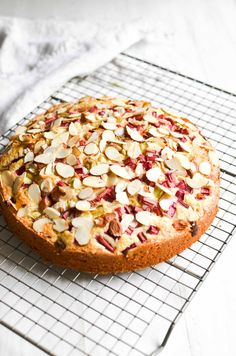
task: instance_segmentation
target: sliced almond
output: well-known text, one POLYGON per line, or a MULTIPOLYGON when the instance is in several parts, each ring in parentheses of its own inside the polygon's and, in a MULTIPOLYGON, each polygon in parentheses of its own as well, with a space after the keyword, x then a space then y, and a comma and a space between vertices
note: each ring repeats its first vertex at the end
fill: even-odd
POLYGON ((129 194, 133 196, 133 195, 137 194, 140 190, 142 186, 142 184, 140 180, 136 179, 130 182, 129 183, 127 187, 127 190, 129 194))
POLYGON ((203 162, 201 162, 199 166, 199 169, 200 173, 204 174, 205 175, 210 175, 211 173, 211 166, 209 162, 205 161, 203 162))
POLYGON ((109 165, 105 163, 101 163, 101 164, 96 165, 91 168, 90 173, 91 174, 97 176, 99 176, 108 172, 109 170, 109 165))
POLYGON ((135 215, 137 221, 143 225, 148 225, 146 226, 152 225, 156 216, 156 215, 148 211, 141 211, 137 213, 136 216, 135 215))
POLYGON ((160 184, 156 184, 156 186, 162 190, 162 191, 171 196, 174 195, 174 194, 171 189, 169 189, 160 184))
POLYGON ((120 191, 122 192, 123 191, 127 188, 127 182, 125 181, 120 181, 120 182, 116 184, 115 189, 115 191, 116 193, 120 191))
POLYGON ((129 179, 128 180, 132 178, 128 172, 125 167, 122 167, 118 165, 112 165, 110 168, 110 169, 115 175, 125 179, 129 179))
POLYGON ((39 187, 38 184, 34 183, 30 185, 28 189, 28 194, 31 200, 36 204, 38 204, 41 199, 41 192, 39 187))
POLYGON ((75 234, 75 239, 79 244, 80 245, 86 245, 90 241, 91 235, 91 230, 89 229, 85 226, 80 226, 80 227, 76 229, 75 234))
POLYGON ((44 209, 44 213, 50 218, 52 219, 57 218, 60 216, 60 212, 54 208, 50 207, 46 207, 48 208, 44 209))
POLYGON ((146 174, 147 179, 152 182, 156 182, 160 177, 162 173, 161 169, 158 167, 154 167, 156 168, 152 168, 147 171, 146 174))
POLYGON ((53 163, 55 159, 55 156, 50 152, 46 153, 44 153, 39 155, 34 158, 34 161, 40 163, 46 164, 53 163))
POLYGON ((78 135, 78 130, 76 126, 72 121, 69 126, 69 131, 70 135, 74 136, 78 135))
POLYGON ((86 211, 90 210, 91 206, 90 202, 86 200, 80 200, 82 201, 78 201, 76 204, 76 209, 82 211, 86 211))
POLYGON ((116 123, 108 122, 103 122, 102 125, 106 130, 116 130, 117 126, 116 127, 116 123))
POLYGON ((116 139, 114 132, 110 130, 107 130, 103 131, 102 135, 102 139, 106 141, 111 142, 115 141, 116 139))
POLYGON ((133 140, 139 142, 143 142, 144 140, 144 139, 136 129, 132 129, 128 126, 126 126, 126 129, 128 134, 131 138, 133 140))
POLYGON ((175 155, 175 159, 176 157, 182 167, 187 170, 191 169, 191 163, 188 158, 185 154, 177 153, 175 155))
POLYGON ((93 131, 91 135, 87 141, 87 143, 89 143, 93 142, 97 140, 99 136, 99 133, 97 131, 93 131))
POLYGON ((132 222, 134 221, 134 216, 131 214, 123 214, 122 217, 121 221, 120 225, 121 223, 122 232, 124 233, 132 222))
POLYGON ((125 131, 123 127, 119 127, 114 131, 115 135, 119 137, 119 136, 123 136, 124 135, 124 131, 125 131))
POLYGON ((47 218, 43 218, 36 220, 33 224, 33 228, 36 232, 41 233, 45 230, 44 229, 45 225, 51 222, 51 220, 47 218))
POLYGON ((105 153, 107 157, 107 158, 113 161, 121 162, 123 158, 123 157, 115 147, 108 147, 105 149, 105 153))
POLYGON ((179 141, 179 144, 183 150, 187 152, 191 152, 192 148, 190 143, 187 141, 185 142, 179 141))
POLYGON ((60 218, 56 218, 55 220, 54 218, 54 222, 53 229, 57 231, 58 232, 62 232, 68 230, 69 226, 67 221, 64 219, 60 218))
POLYGON ((44 132, 43 136, 47 139, 51 139, 49 140, 55 139, 53 138, 57 135, 53 132, 51 131, 47 132, 44 132))
POLYGON ((55 136, 56 137, 52 140, 51 145, 54 146, 59 146, 61 144, 67 143, 69 138, 69 132, 63 132, 59 134, 55 136))
POLYGON ((78 196, 79 196, 80 199, 86 199, 90 198, 93 194, 94 192, 92 188, 88 187, 89 188, 85 188, 80 191, 78 196))
POLYGON ((162 210, 163 209, 164 211, 168 211, 170 207, 173 203, 173 200, 171 199, 161 199, 159 202, 159 204, 162 210))
POLYGON ((106 185, 105 181, 98 177, 89 176, 89 177, 84 178, 83 180, 83 184, 86 186, 94 188, 98 188, 105 187, 106 185))
POLYGON ((66 163, 72 166, 76 165, 77 163, 77 159, 75 155, 73 154, 69 154, 66 158, 66 163))
POLYGON ((214 166, 218 166, 219 164, 219 160, 215 151, 209 151, 208 154, 209 158, 211 162, 214 166))
POLYGON ((164 137, 162 136, 164 135, 157 131, 157 129, 153 126, 151 126, 151 127, 148 131, 150 134, 151 135, 154 137, 164 137))
POLYGON ((138 163, 136 167, 135 172, 136 176, 140 177, 141 176, 144 174, 144 169, 142 163, 138 163))
POLYGON ((142 153, 141 150, 140 146, 138 142, 131 142, 127 144, 127 153, 130 158, 135 159, 142 153))
POLYGON ((49 176, 53 175, 54 171, 53 173, 54 169, 53 170, 53 165, 54 164, 50 163, 45 167, 45 175, 49 176))
POLYGON ((7 186, 12 187, 14 183, 15 178, 13 173, 12 172, 7 170, 8 171, 3 171, 1 174, 1 179, 3 184, 7 186))
POLYGON ((24 163, 30 162, 34 160, 34 153, 32 151, 28 151, 30 152, 27 152, 24 158, 24 163))
POLYGON ((40 187, 42 191, 47 193, 51 192, 53 188, 53 184, 51 179, 49 178, 47 178, 43 180, 40 186, 40 187))
POLYGON ((21 207, 17 212, 17 218, 20 218, 18 219, 25 217, 27 214, 28 216, 28 206, 24 206, 26 207, 21 207))
POLYGON ((69 165, 68 165, 60 162, 56 164, 56 170, 58 174, 64 178, 66 178, 73 177, 75 172, 73 167, 69 165))
POLYGON ((107 142, 106 141, 102 139, 103 140, 100 140, 99 144, 99 148, 101 152, 105 152, 104 151, 106 147, 107 142))
POLYGON ((75 218, 71 221, 73 226, 77 228, 82 226, 86 226, 87 228, 91 230, 93 226, 93 218, 88 216, 84 217, 86 216, 82 216, 75 218))
POLYGON ((165 160, 171 160, 173 156, 174 153, 172 149, 171 149, 167 146, 166 146, 162 149, 161 153, 161 157, 165 160))
POLYGON ((79 189, 81 186, 81 180, 78 178, 74 178, 73 183, 73 188, 75 189, 79 189))
POLYGON ((125 205, 130 203, 126 192, 124 191, 118 191, 116 194, 116 200, 120 203, 125 205))
POLYGON ((87 155, 96 155, 99 151, 98 146, 94 143, 92 142, 88 144, 84 147, 84 153, 87 155))
POLYGON ((200 188, 208 184, 208 179, 206 178, 201 174, 197 172, 197 174, 196 172, 192 178, 186 178, 186 183, 192 188, 200 188))
POLYGON ((65 148, 61 147, 61 148, 57 150, 56 154, 56 158, 57 158, 61 159, 66 157, 70 155, 71 153, 71 148, 65 148))
POLYGON ((168 168, 170 168, 170 169, 175 171, 175 172, 181 176, 185 177, 187 174, 186 170, 181 166, 180 161, 175 158, 171 158, 173 159, 167 160, 165 162, 168 168))

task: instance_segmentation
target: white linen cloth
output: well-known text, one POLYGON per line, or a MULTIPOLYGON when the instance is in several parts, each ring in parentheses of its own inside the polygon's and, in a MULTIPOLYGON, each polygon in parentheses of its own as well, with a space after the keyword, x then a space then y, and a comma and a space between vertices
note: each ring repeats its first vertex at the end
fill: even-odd
POLYGON ((49 20, 33 20, 14 18, 0 18, 0 134, 18 121, 46 98, 66 81, 74 76, 87 74, 109 61, 122 51, 141 39, 147 33, 147 28, 141 19, 127 24, 117 24, 112 27, 101 26, 84 21, 80 22, 49 20))

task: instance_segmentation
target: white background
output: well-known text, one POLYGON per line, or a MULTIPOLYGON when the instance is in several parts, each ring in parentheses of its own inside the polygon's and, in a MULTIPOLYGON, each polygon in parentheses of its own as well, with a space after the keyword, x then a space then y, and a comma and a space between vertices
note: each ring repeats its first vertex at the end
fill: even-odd
MULTIPOLYGON (((153 31, 146 41, 142 42, 130 49, 130 53, 191 76, 232 92, 236 93, 236 1, 230 0, 127 0, 96 0, 36 0, 0 0, 0 15, 28 17, 33 18, 39 17, 64 18, 77 20, 84 19, 102 24, 107 22, 120 21, 126 21, 143 16, 153 27, 153 31)), ((185 312, 183 316, 175 328, 166 347, 163 352, 163 356, 179 355, 184 356, 236 356, 235 336, 236 332, 235 322, 236 316, 235 258, 236 244, 235 238, 233 238, 200 290, 185 312)), ((28 344, 2 328, 0 332, 0 355, 8 356, 33 355, 42 355, 42 353, 34 349, 28 344)))

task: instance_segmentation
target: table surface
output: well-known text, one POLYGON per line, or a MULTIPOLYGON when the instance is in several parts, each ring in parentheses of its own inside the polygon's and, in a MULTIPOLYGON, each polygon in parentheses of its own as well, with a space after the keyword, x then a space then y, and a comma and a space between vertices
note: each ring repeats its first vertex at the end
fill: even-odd
MULTIPOLYGON (((118 1, 104 0, 97 1, 87 0, 50 0, 50 7, 47 0, 38 0, 33 2, 28 0, 0 0, 0 15, 31 17, 52 17, 72 19, 90 19, 99 23, 115 21, 127 21, 144 15, 153 29, 152 33, 144 40, 129 49, 129 53, 212 84, 223 89, 236 93, 235 69, 236 57, 236 1, 230 0, 223 1, 219 0, 168 0, 164 1, 150 0, 122 0, 118 1)), ((233 237, 229 245, 226 249, 200 290, 190 304, 175 328, 162 354, 164 356, 178 355, 185 356, 207 356, 211 355, 220 356, 234 356, 236 352, 234 344, 235 334, 234 322, 236 318, 236 289, 233 272, 234 251, 236 250, 236 241, 233 237)), ((3 328, 0 328, 0 355, 8 356, 17 355, 44 355, 39 350, 3 328)))

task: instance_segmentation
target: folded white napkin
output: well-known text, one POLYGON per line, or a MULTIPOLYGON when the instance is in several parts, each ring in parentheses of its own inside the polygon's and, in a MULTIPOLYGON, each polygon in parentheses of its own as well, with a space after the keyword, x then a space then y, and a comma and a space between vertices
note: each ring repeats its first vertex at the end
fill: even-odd
POLYGON ((74 76, 87 74, 109 61, 122 51, 141 39, 147 33, 147 28, 140 19, 127 24, 117 24, 112 27, 101 26, 87 22, 80 22, 49 20, 30 20, 14 18, 0 18, 0 129, 1 133, 18 121, 66 81, 74 76))

